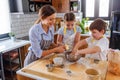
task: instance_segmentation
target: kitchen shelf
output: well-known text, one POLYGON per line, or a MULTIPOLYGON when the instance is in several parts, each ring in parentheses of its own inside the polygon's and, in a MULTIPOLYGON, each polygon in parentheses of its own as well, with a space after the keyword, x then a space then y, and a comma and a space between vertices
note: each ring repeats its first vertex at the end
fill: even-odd
POLYGON ((15 71, 21 66, 17 63, 13 63, 12 61, 11 66, 7 65, 4 65, 5 69, 5 70, 12 71, 10 70, 15 71))
POLYGON ((50 4, 51 5, 52 4, 51 1, 47 0, 31 0, 33 1, 29 0, 28 0, 29 2, 29 11, 31 12, 35 12, 39 10, 41 6, 45 5, 46 4, 50 4))
POLYGON ((16 59, 17 57, 18 59, 18 52, 16 51, 9 51, 11 52, 7 52, 7 53, 3 55, 4 60, 10 61, 11 60, 12 61, 16 59))
POLYGON ((21 68, 20 54, 19 56, 20 52, 19 54, 19 49, 16 49, 9 51, 3 54, 3 60, 4 64, 3 62, 4 69, 5 73, 4 71, 5 75, 5 80, 16 80, 16 71, 21 68))
POLYGON ((12 76, 11 73, 7 71, 6 70, 5 76, 6 76, 5 80, 17 80, 17 77, 15 71, 12 76))

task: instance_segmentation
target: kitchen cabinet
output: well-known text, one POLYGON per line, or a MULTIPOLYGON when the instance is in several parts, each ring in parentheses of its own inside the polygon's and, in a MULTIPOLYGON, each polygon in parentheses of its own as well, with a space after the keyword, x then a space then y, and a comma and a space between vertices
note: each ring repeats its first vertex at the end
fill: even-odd
POLYGON ((52 0, 52 6, 54 6, 58 13, 60 13, 69 12, 70 10, 70 4, 69 0, 52 0))
POLYGON ((50 4, 51 6, 51 0, 28 0, 29 6, 29 11, 31 12, 35 12, 40 10, 38 9, 42 8, 40 7, 46 4, 50 4))
POLYGON ((78 6, 79 8, 78 4, 78 0, 52 0, 52 6, 54 6, 58 13, 62 13, 71 12, 69 11, 73 12, 77 12, 78 10, 78 6), (76 10, 74 9, 74 5, 76 5, 76 10))
POLYGON ((17 12, 21 13, 28 12, 34 12, 38 11, 38 9, 42 6, 46 4, 50 4, 51 6, 51 1, 53 0, 9 0, 10 12, 12 13, 17 12))
POLYGON ((18 50, 20 49, 16 49, 12 50, 3 54, 3 66, 4 68, 5 80, 15 80, 16 78, 16 73, 15 73, 17 70, 21 68, 21 63, 19 51, 18 50))
POLYGON ((27 54, 27 49, 26 49, 28 45, 29 47, 29 41, 21 40, 14 41, 10 40, 4 40, 6 41, 1 41, 0 44, 1 42, 0 47, 0 65, 1 63, 0 68, 1 76, 2 80, 15 80, 16 78, 16 70, 18 70, 23 67, 22 61, 23 63, 24 59, 24 56, 26 52, 27 54))

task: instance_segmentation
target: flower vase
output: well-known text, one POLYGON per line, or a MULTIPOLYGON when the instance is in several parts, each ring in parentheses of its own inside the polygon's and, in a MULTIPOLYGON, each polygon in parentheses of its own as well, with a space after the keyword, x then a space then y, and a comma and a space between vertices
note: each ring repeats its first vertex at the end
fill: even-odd
POLYGON ((11 40, 14 41, 17 39, 15 37, 11 37, 11 40))

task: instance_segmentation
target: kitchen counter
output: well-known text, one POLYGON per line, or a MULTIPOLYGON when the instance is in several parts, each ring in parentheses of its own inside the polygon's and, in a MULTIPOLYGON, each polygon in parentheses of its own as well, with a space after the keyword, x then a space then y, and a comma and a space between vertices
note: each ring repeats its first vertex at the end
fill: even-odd
MULTIPOLYGON (((3 54, 7 52, 11 51, 15 49, 18 49, 19 54, 21 59, 19 60, 22 60, 21 62, 23 62, 23 56, 24 57, 23 55, 27 52, 25 48, 23 47, 29 44, 31 42, 24 40, 16 40, 14 41, 10 39, 2 41, 1 41, 0 42, 0 72, 2 80, 5 80, 5 75, 3 74, 5 74, 4 70, 3 59, 3 54)), ((22 63, 20 63, 20 66, 22 66, 22 63)))
MULTIPOLYGON (((85 72, 86 69, 91 68, 98 70, 100 74, 101 78, 101 80, 105 80, 106 77, 105 77, 107 69, 107 61, 99 61, 99 63, 95 63, 91 61, 93 60, 89 59, 81 58, 80 60, 75 63, 72 62, 72 63, 65 60, 64 62, 64 66, 63 68, 59 67, 55 67, 53 71, 52 72, 48 72, 46 67, 46 63, 47 65, 51 59, 45 58, 47 59, 40 59, 30 64, 22 69, 18 71, 17 72, 17 76, 18 80, 23 80, 23 79, 25 80, 29 78, 29 80, 42 80, 40 79, 45 80, 88 80, 87 76, 86 78, 87 74, 85 72), (65 72, 68 70, 70 70, 72 72, 71 75, 69 75, 65 72)), ((106 80, 108 80, 107 78, 106 80)))
POLYGON ((15 49, 30 43, 29 41, 25 40, 19 40, 13 41, 9 39, 9 40, 0 41, 0 53, 4 53, 11 50, 15 49))
MULTIPOLYGON (((45 63, 46 65, 48 61, 44 60, 38 60, 34 62, 29 65, 18 71, 17 72, 17 76, 18 80, 27 80, 25 79, 32 80, 87 80, 89 79, 85 77, 87 76, 85 72, 84 72, 86 69, 87 68, 91 68, 91 66, 88 67, 88 64, 87 67, 86 67, 81 63, 84 63, 84 61, 82 62, 81 61, 76 63, 71 63, 70 67, 69 65, 69 70, 73 71, 72 72, 71 76, 67 75, 64 71, 65 70, 61 68, 57 68, 51 72, 49 72, 46 70, 45 63)), ((107 71, 107 62, 105 61, 101 61, 96 65, 95 63, 93 67, 92 65, 92 68, 99 70, 100 74, 104 77, 99 80, 120 80, 120 76, 117 76, 107 71)))

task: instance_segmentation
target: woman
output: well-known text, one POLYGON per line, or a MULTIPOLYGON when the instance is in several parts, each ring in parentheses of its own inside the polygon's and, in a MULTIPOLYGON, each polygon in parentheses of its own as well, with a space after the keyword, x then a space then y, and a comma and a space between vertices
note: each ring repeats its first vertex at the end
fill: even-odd
POLYGON ((55 23, 56 14, 56 10, 51 6, 50 5, 46 5, 42 7, 41 8, 39 11, 39 17, 38 19, 30 30, 29 33, 29 37, 31 45, 29 48, 29 52, 25 59, 24 63, 24 67, 25 66, 38 59, 45 56, 55 52, 61 53, 64 52, 65 48, 65 46, 61 46, 53 48, 54 49, 49 49, 48 51, 48 47, 49 48, 51 44, 54 44, 54 28, 53 24, 55 23))

